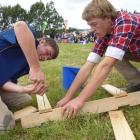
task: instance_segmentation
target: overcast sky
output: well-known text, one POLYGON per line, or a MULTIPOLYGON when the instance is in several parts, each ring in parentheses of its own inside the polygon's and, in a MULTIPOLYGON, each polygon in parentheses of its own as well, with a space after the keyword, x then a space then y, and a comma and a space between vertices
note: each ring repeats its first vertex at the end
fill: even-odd
MULTIPOLYGON (((73 27, 87 29, 85 28, 89 28, 84 20, 82 20, 81 15, 84 8, 91 0, 53 0, 51 1, 54 1, 54 5, 59 14, 63 17, 63 18, 68 20, 68 27, 73 27)), ((127 9, 128 11, 132 11, 136 10, 136 11, 140 12, 140 0, 109 0, 114 6, 117 10, 123 9, 127 9)), ((31 5, 36 2, 41 0, 1 0, 0 0, 0 4, 3 6, 11 5, 12 6, 17 4, 18 2, 24 9, 29 10, 31 5)), ((43 0, 41 1, 45 4, 51 0, 49 0, 43 0)))

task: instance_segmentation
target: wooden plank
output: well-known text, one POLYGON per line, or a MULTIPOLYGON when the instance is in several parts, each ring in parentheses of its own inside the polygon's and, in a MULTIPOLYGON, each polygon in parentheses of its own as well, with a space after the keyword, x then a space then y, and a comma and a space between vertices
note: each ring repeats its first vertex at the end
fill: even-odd
MULTIPOLYGON (((93 101, 90 101, 86 103, 85 104, 79 113, 79 114, 88 113, 92 113, 92 114, 96 113, 100 113, 107 112, 112 110, 116 110, 120 107, 128 105, 132 106, 140 104, 140 92, 136 92, 132 93, 129 93, 128 96, 126 96, 119 98, 111 97, 97 100, 93 101)), ((35 113, 31 114, 26 117, 21 119, 21 123, 23 128, 33 127, 36 126, 41 125, 41 123, 47 122, 49 120, 53 121, 54 120, 62 120, 64 119, 62 115, 61 117, 61 112, 62 108, 57 108, 55 109, 51 112, 41 114, 37 113, 35 113)))
POLYGON ((28 107, 22 109, 18 111, 14 112, 14 116, 15 120, 17 120, 30 114, 37 111, 37 108, 36 108, 32 106, 28 106, 28 107))
POLYGON ((50 104, 46 95, 47 94, 42 95, 44 96, 36 95, 38 106, 38 108, 40 113, 43 113, 47 112, 52 111, 52 108, 50 104))
POLYGON ((129 95, 126 93, 122 93, 114 95, 114 97, 118 98, 123 97, 129 95))
POLYGON ((112 111, 110 112, 109 113, 109 114, 112 125, 114 132, 116 140, 136 140, 135 137, 132 132, 127 122, 127 121, 124 116, 122 111, 112 111))
POLYGON ((118 88, 109 84, 104 85, 100 86, 112 95, 118 97, 126 96, 127 94, 125 91, 118 88))
POLYGON ((49 112, 40 114, 39 112, 33 113, 33 114, 21 119, 21 124, 23 128, 29 128, 37 126, 40 126, 42 123, 47 122, 50 120, 51 121, 60 121, 65 119, 62 115, 62 108, 55 108, 57 109, 53 109, 52 112, 49 112))
POLYGON ((44 105, 47 110, 48 108, 48 111, 52 111, 52 108, 48 99, 46 95, 46 94, 43 95, 44 101, 44 105))

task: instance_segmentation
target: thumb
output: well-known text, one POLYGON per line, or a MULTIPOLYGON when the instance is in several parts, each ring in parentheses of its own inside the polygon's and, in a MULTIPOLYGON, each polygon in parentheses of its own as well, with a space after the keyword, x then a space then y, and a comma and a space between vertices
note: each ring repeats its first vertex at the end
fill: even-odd
POLYGON ((56 105, 57 108, 60 107, 59 103, 59 101, 56 105))
POLYGON ((35 85, 33 84, 29 85, 28 84, 25 88, 26 92, 30 92, 34 91, 35 87, 35 85))
POLYGON ((61 101, 59 101, 56 106, 57 107, 63 107, 63 103, 62 105, 61 101))

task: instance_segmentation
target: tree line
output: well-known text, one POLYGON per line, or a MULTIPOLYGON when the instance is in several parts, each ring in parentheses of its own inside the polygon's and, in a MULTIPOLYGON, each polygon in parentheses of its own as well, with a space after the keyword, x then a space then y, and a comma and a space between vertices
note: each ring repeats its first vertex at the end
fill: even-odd
POLYGON ((54 2, 48 2, 45 6, 41 1, 39 2, 34 3, 36 4, 31 5, 30 10, 28 11, 24 9, 18 4, 12 7, 10 6, 6 6, 0 7, 0 30, 2 30, 9 26, 17 21, 23 20, 23 21, 27 22, 27 23, 32 25, 37 30, 39 34, 43 32, 46 34, 55 34, 56 32, 59 33, 63 32, 64 25, 64 21, 63 17, 59 15, 59 14, 56 10, 54 6, 54 2))

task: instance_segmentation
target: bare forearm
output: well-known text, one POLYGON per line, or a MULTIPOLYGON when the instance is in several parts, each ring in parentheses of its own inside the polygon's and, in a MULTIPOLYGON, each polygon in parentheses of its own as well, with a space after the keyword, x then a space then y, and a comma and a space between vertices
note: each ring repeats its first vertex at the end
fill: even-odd
POLYGON ((83 90, 79 96, 80 96, 80 99, 81 97, 83 101, 86 101, 96 90, 102 83, 106 78, 111 69, 109 68, 104 68, 101 70, 102 69, 97 69, 94 74, 91 80, 87 85, 84 90, 83 90))
POLYGON ((113 65, 116 61, 115 59, 110 66, 109 64, 102 62, 104 63, 99 64, 95 71, 93 76, 90 81, 84 89, 79 96, 80 99, 81 97, 81 100, 85 101, 95 92, 98 87, 100 87, 103 82, 107 77, 113 66, 113 65))
POLYGON ((0 88, 6 92, 11 92, 12 94, 12 92, 16 93, 20 93, 22 90, 22 86, 16 84, 10 81, 7 82, 0 88))
POLYGON ((21 22, 18 22, 14 24, 14 28, 17 39, 18 42, 27 60, 30 67, 31 68, 39 68, 39 62, 38 57, 35 46, 35 40, 32 33, 29 29, 25 22, 19 21, 21 22))

